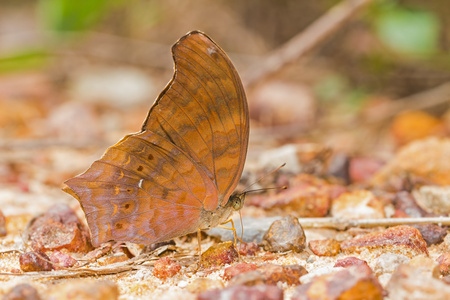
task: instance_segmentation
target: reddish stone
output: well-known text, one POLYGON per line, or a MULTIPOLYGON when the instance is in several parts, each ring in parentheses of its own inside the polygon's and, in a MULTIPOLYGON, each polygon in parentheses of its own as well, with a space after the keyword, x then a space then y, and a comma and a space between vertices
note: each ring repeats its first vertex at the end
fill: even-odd
POLYGON ((369 300, 382 300, 384 292, 380 284, 370 268, 365 265, 361 264, 346 268, 346 269, 330 274, 315 277, 311 282, 298 286, 295 291, 292 300, 302 300, 325 299, 330 300, 334 299, 347 300, 358 300, 362 299, 369 300))
POLYGON ((23 283, 15 286, 6 294, 4 295, 2 299, 5 300, 39 300, 41 299, 37 291, 34 287, 27 283, 23 283))
POLYGON ((350 160, 349 167, 349 172, 350 182, 355 183, 366 182, 372 178, 372 177, 385 163, 377 159, 373 158, 359 157, 355 157, 350 160))
POLYGON ((258 252, 260 248, 259 247, 256 243, 252 242, 244 244, 240 243, 238 247, 237 246, 240 255, 247 256, 253 256, 258 252))
POLYGON ((265 284, 265 280, 264 275, 260 272, 256 270, 257 271, 251 271, 239 274, 231 279, 228 286, 235 285, 243 285, 252 286, 260 284, 265 284))
POLYGON ((427 299, 428 300, 439 300, 450 299, 450 287, 442 281, 431 276, 429 272, 424 273, 421 267, 415 267, 408 264, 401 264, 393 274, 386 287, 386 289, 389 295, 389 299, 396 299, 419 300, 427 299))
POLYGON ((201 255, 201 264, 206 268, 214 266, 221 266, 226 264, 230 264, 238 260, 239 256, 232 242, 228 241, 229 242, 225 242, 218 244, 212 246, 201 255))
POLYGON ((158 278, 164 280, 171 277, 175 276, 181 269, 181 265, 173 261, 168 257, 163 257, 155 262, 153 271, 153 275, 158 278))
POLYGON ((6 224, 6 219, 1 210, 0 211, 0 237, 6 236, 7 235, 6 224))
POLYGON ((198 295, 198 300, 207 300, 230 299, 240 299, 263 300, 283 300, 283 290, 276 286, 268 285, 245 286, 241 285, 236 285, 220 290, 212 290, 203 292, 198 295))
POLYGON ((335 267, 342 267, 346 268, 351 266, 362 265, 368 266, 367 262, 363 260, 359 259, 355 257, 345 257, 347 258, 337 260, 334 266, 335 267))
POLYGON ((427 246, 430 246, 434 244, 438 244, 442 242, 447 234, 447 230, 436 224, 416 224, 418 225, 413 225, 413 227, 419 230, 423 238, 427 244, 427 246))
POLYGON ((441 255, 437 258, 437 262, 439 263, 439 269, 440 273, 444 276, 446 276, 450 275, 450 253, 446 253, 441 255))
POLYGON ((281 265, 269 264, 265 264, 261 266, 256 270, 262 273, 265 279, 265 283, 275 285, 279 282, 284 282, 290 285, 296 285, 300 284, 300 277, 308 273, 305 268, 299 265, 281 265))
POLYGON ((323 217, 327 215, 330 207, 331 200, 333 199, 346 190, 343 186, 329 184, 325 181, 310 175, 302 174, 293 179, 289 189, 284 190, 274 196, 273 195, 267 196, 252 197, 248 204, 260 207, 267 210, 273 210, 284 215, 290 214, 296 217, 323 217))
POLYGON ((371 251, 390 252, 401 254, 411 257, 421 254, 429 255, 426 244, 418 230, 410 226, 402 225, 389 228, 384 231, 370 233, 358 238, 351 239, 341 242, 341 250, 348 253, 355 252, 360 252, 366 249, 371 251))
POLYGON ((50 290, 48 299, 75 300, 75 299, 92 300, 106 299, 109 300, 115 300, 119 299, 119 289, 116 283, 112 281, 108 280, 77 279, 72 279, 64 282, 55 286, 50 290))
POLYGON ((406 191, 402 191, 397 193, 394 201, 394 206, 396 210, 395 217, 424 217, 429 216, 431 217, 436 215, 432 214, 429 214, 418 205, 412 195, 406 191))
POLYGON ((266 233, 263 238, 263 243, 265 251, 278 252, 282 252, 291 250, 295 252, 300 252, 304 250, 306 242, 306 238, 303 229, 300 224, 297 218, 291 216, 287 216, 280 220, 274 221, 266 233))
POLYGON ((337 255, 340 251, 340 243, 333 239, 325 239, 323 240, 313 240, 309 242, 309 247, 314 254, 320 256, 333 256, 337 255))
POLYGON ((36 251, 32 252, 28 252, 24 253, 19 256, 19 261, 21 270, 25 272, 42 271, 50 271, 54 268, 53 267, 48 256, 43 252, 39 251, 36 251))
POLYGON ((367 190, 357 190, 341 194, 338 198, 334 200, 331 207, 330 214, 334 217, 338 218, 353 219, 376 218, 384 218, 385 215, 384 210, 384 205, 382 201, 371 192, 367 190))
POLYGON ((234 277, 242 273, 256 270, 257 268, 258 267, 254 264, 248 263, 241 263, 225 268, 223 276, 224 279, 229 280, 234 277))
POLYGON ((62 269, 69 268, 73 266, 77 263, 77 260, 67 254, 65 254, 57 250, 55 250, 50 256, 50 260, 53 264, 54 269, 57 270, 62 269))
POLYGON ((58 204, 49 209, 46 213, 32 220, 26 234, 31 243, 31 247, 35 250, 39 250, 43 251, 50 250, 58 250, 65 249, 72 252, 80 252, 84 253, 90 250, 91 246, 89 239, 89 234, 87 229, 82 224, 72 209, 68 206, 64 204, 58 204))

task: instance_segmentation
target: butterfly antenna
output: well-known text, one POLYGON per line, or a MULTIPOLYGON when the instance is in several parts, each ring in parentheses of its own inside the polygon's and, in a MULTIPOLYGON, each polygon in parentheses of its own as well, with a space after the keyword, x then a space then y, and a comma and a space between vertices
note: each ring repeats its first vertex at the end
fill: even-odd
POLYGON ((263 179, 271 174, 275 173, 276 172, 286 165, 286 163, 283 163, 283 164, 268 173, 263 175, 254 182, 247 187, 246 187, 242 193, 242 194, 246 195, 245 194, 252 192, 260 191, 272 189, 285 189, 288 187, 284 187, 286 186, 280 188, 278 187, 272 188, 268 188, 253 190, 250 191, 249 188, 251 187, 262 180, 263 179))

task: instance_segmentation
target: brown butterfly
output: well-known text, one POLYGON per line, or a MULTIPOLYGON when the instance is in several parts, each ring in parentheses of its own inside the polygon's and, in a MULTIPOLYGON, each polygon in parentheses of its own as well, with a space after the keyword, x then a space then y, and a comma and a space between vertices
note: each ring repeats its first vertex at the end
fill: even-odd
POLYGON ((149 112, 140 132, 125 136, 116 144, 108 148, 100 160, 95 161, 84 173, 66 181, 63 190, 72 195, 79 201, 86 215, 94 247, 111 240, 147 244, 169 240, 198 230, 214 227, 226 221, 232 212, 241 208, 243 204, 243 196, 232 194, 241 177, 246 157, 249 134, 249 122, 248 107, 243 86, 237 72, 225 52, 204 33, 193 31, 182 37, 172 48, 175 70, 172 79, 158 97, 149 112))

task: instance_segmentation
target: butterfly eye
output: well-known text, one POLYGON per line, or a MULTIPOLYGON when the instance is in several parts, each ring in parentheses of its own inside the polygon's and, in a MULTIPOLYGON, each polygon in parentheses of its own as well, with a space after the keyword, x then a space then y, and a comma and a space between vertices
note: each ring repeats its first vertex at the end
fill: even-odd
POLYGON ((233 210, 237 211, 241 209, 243 206, 243 196, 241 195, 232 195, 230 200, 232 201, 231 205, 233 210))

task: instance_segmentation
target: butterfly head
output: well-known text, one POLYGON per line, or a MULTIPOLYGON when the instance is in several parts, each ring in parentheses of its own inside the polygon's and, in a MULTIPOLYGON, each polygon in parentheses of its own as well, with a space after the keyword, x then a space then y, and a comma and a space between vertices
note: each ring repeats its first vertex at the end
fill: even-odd
POLYGON ((241 193, 239 194, 235 194, 231 195, 228 201, 228 205, 235 211, 238 211, 243 207, 245 198, 245 193, 241 193))

